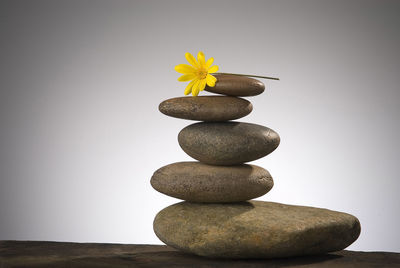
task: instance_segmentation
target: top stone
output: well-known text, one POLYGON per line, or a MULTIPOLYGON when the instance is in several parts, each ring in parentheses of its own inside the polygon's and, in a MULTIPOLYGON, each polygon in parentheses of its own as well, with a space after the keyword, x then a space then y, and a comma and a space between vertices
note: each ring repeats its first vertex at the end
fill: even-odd
POLYGON ((205 90, 209 92, 231 96, 255 96, 260 94, 264 92, 265 86, 261 81, 249 77, 243 76, 232 75, 224 74, 215 74, 214 76, 218 79, 214 87, 205 86, 205 90))

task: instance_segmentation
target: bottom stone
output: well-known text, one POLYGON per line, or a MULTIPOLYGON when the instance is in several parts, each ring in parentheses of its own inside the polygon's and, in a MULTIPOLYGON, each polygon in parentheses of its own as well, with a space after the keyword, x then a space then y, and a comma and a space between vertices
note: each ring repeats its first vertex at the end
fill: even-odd
POLYGON ((357 218, 349 214, 318 208, 288 205, 270 202, 254 201, 225 204, 205 204, 182 202, 168 207, 159 212, 154 221, 154 230, 157 236, 166 244, 186 252, 208 257, 225 258, 271 258, 321 254, 341 250, 347 247, 357 239, 360 233, 360 224, 357 218))

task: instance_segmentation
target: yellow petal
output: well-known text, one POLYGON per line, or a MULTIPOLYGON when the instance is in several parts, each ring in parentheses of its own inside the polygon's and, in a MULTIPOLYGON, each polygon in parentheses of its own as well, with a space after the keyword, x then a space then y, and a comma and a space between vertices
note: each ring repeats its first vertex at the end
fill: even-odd
POLYGON ((174 69, 178 72, 184 74, 194 73, 195 71, 195 69, 193 67, 186 64, 180 64, 176 66, 175 67, 174 69))
POLYGON ((206 63, 206 69, 209 69, 212 64, 214 60, 215 59, 211 57, 211 58, 208 59, 206 63))
POLYGON ((209 73, 214 73, 218 71, 219 67, 216 65, 215 65, 210 68, 208 70, 209 73))
POLYGON ((199 84, 199 90, 202 91, 203 91, 206 85, 206 79, 202 79, 199 84))
POLYGON ((192 94, 193 96, 197 96, 199 93, 199 86, 200 80, 197 80, 194 84, 192 90, 192 94))
POLYGON ((196 60, 192 54, 187 52, 186 54, 185 52, 185 56, 187 60, 193 67, 198 68, 198 64, 196 60))
POLYGON ((218 81, 216 80, 218 79, 214 76, 210 74, 209 75, 208 73, 207 78, 214 82, 218 81))
POLYGON ((178 81, 185 82, 183 81, 188 81, 194 79, 196 77, 195 74, 186 74, 182 75, 182 76, 178 78, 178 81))
POLYGON ((204 67, 204 68, 206 67, 205 60, 205 56, 203 52, 201 51, 199 51, 198 54, 198 62, 200 66, 200 67, 204 67))
POLYGON ((187 95, 191 93, 193 85, 197 80, 196 78, 195 80, 191 81, 187 86, 185 89, 184 94, 187 95))
POLYGON ((214 87, 217 80, 215 77, 209 74, 206 76, 206 81, 208 86, 213 87, 214 87))

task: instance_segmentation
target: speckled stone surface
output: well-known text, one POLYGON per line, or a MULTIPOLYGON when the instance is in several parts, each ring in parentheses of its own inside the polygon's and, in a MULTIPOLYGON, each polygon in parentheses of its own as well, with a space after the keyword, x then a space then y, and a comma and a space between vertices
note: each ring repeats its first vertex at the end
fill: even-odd
POLYGON ((249 77, 243 76, 232 75, 222 74, 215 74, 214 76, 218 79, 214 87, 206 86, 205 90, 209 92, 226 95, 233 96, 254 96, 263 93, 265 89, 265 85, 260 81, 249 77))
POLYGON ((193 202, 235 202, 244 201, 259 197, 267 193, 273 186, 273 179, 268 171, 260 167, 254 165, 220 166, 214 166, 205 164, 198 162, 179 162, 162 167, 155 172, 151 179, 151 184, 153 188, 160 192, 173 197, 193 202))
POLYGON ((309 207, 288 205, 270 202, 253 201, 239 203, 223 204, 207 204, 183 202, 167 207, 157 214, 153 225, 156 235, 166 244, 186 252, 193 253, 201 256, 221 258, 272 258, 319 254, 341 250, 347 247, 357 239, 360 233, 360 224, 357 218, 349 214, 324 209, 309 207))
POLYGON ((233 120, 241 118, 249 114, 253 108, 250 102, 242 98, 223 96, 200 96, 194 97, 191 96, 187 97, 179 97, 166 100, 159 105, 159 110, 164 114, 173 117, 184 119, 213 122, 233 120))
POLYGON ((90 243, 51 242, 43 241, 0 241, 0 267, 5 268, 27 267, 76 268, 103 268, 107 267, 120 268, 130 267, 153 268, 179 268, 188 267, 209 268, 213 267, 228 268, 263 268, 270 267, 277 268, 281 267, 288 268, 322 268, 329 267, 333 268, 342 267, 355 268, 400 267, 400 253, 384 252, 369 252, 349 251, 345 250, 323 255, 278 259, 249 259, 239 260, 202 258, 191 254, 187 254, 164 245, 113 244, 90 243))
POLYGON ((187 154, 195 159, 207 164, 216 165, 235 165, 240 164, 258 159, 267 155, 273 151, 278 147, 280 140, 279 135, 271 129, 263 126, 249 123, 233 122, 209 123, 202 122, 193 124, 186 127, 179 133, 178 140, 181 147, 187 154))

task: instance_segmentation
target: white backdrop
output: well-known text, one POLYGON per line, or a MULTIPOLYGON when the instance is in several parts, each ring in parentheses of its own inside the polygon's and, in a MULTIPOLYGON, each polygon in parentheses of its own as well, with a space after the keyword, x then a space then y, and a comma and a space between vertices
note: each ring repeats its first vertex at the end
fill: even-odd
POLYGON ((273 154, 253 163, 269 170, 276 182, 271 192, 259 199, 263 200, 320 207, 347 212, 358 217, 362 226, 361 236, 349 249, 356 250, 400 251, 398 179, 399 154, 400 68, 399 1, 294 1, 2 1, 0 5, 1 29, 0 58, 0 239, 135 243, 161 243, 152 231, 152 221, 158 211, 179 200, 162 195, 151 188, 149 181, 154 170, 170 163, 191 160, 180 148, 177 141, 178 132, 191 122, 164 116, 158 110, 158 104, 165 99, 183 95, 184 84, 176 81, 178 75, 172 67, 185 62, 184 53, 204 51, 207 58, 213 56, 221 71, 276 76, 282 81, 266 81, 266 93, 249 99, 255 108, 250 115, 240 120, 268 126, 281 134, 281 144, 273 154))

